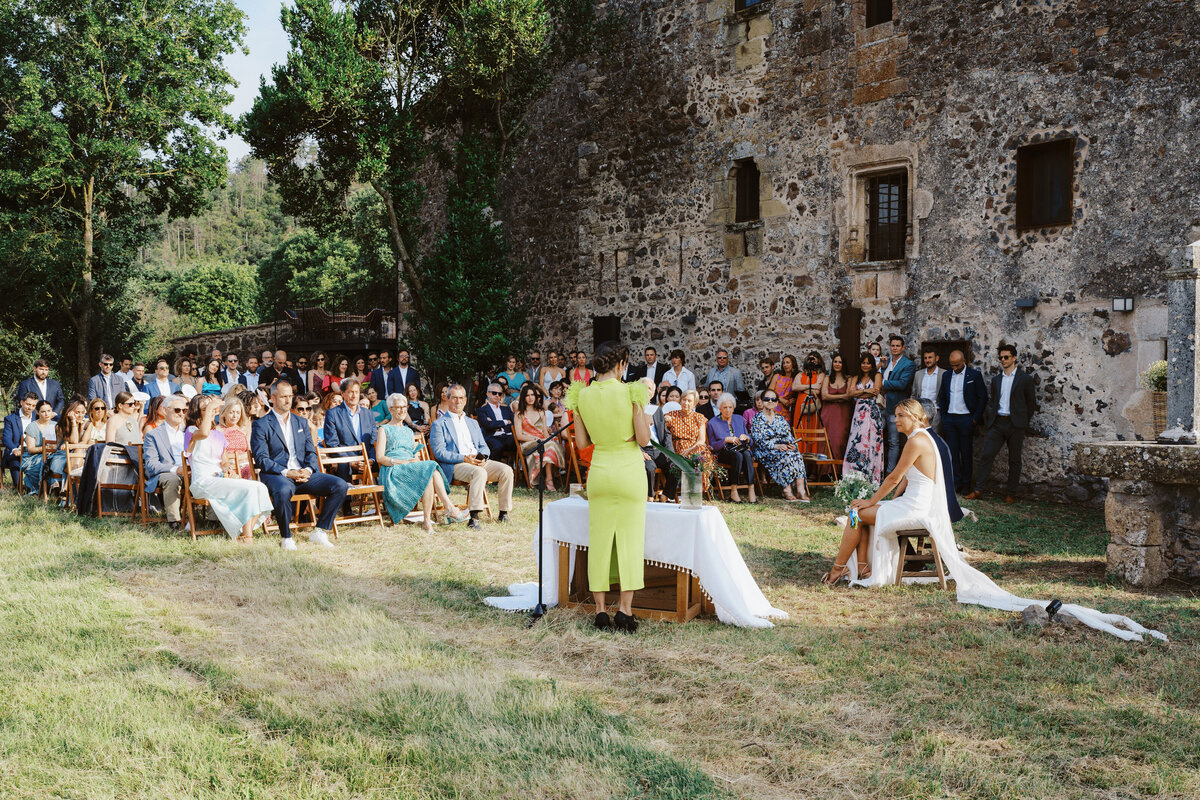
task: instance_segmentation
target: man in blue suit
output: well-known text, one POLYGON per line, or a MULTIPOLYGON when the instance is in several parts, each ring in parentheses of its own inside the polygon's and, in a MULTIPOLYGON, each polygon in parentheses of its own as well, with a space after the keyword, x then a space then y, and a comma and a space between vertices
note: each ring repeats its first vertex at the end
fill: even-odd
POLYGON ((960 350, 954 350, 949 357, 950 369, 945 374, 940 385, 937 404, 941 420, 944 437, 952 458, 956 492, 963 493, 968 491, 972 485, 974 427, 982 422, 988 399, 987 390, 980 371, 966 366, 964 353, 960 350))
POLYGON ((88 403, 97 398, 102 399, 110 410, 114 409, 114 400, 117 394, 125 390, 125 379, 113 372, 114 360, 110 354, 103 354, 99 362, 100 372, 90 379, 88 387, 88 403))
POLYGON ((10 470, 13 487, 18 486, 20 463, 24 439, 24 431, 34 420, 34 412, 40 400, 32 391, 18 396, 19 404, 18 410, 8 415, 4 420, 2 444, 4 449, 3 468, 10 470))
MULTIPOLYGON (((324 420, 324 447, 341 447, 360 444, 367 445, 368 458, 373 462, 375 457, 375 444, 377 437, 377 427, 374 414, 364 404, 360 404, 362 391, 361 384, 356 380, 351 380, 345 386, 342 393, 343 403, 330 409, 324 420)), ((351 474, 350 465, 342 464, 337 466, 337 474, 344 480, 350 480, 351 474)))
POLYGON ((886 470, 889 474, 896 467, 901 451, 901 438, 895 424, 895 408, 903 400, 910 397, 915 369, 915 363, 904 355, 904 338, 894 333, 889 339, 889 357, 880 368, 883 377, 882 390, 884 395, 887 436, 886 470))
POLYGON ((271 405, 272 411, 253 423, 250 446, 256 464, 260 470, 260 480, 267 486, 281 534, 281 547, 286 550, 297 550, 290 528, 293 510, 291 499, 298 487, 305 493, 325 498, 317 524, 308 538, 311 543, 326 547, 334 547, 327 535, 347 495, 348 484, 339 477, 321 472, 307 421, 290 413, 294 391, 291 383, 285 380, 272 383, 271 405))
POLYGON ((20 399, 28 393, 34 393, 41 400, 49 401, 53 407, 56 420, 63 411, 65 400, 60 384, 49 377, 49 365, 45 359, 37 359, 33 365, 33 375, 21 381, 17 388, 15 396, 20 399))
POLYGON ((168 397, 180 391, 181 383, 171 379, 169 362, 165 359, 159 359, 156 363, 153 377, 145 381, 145 390, 150 399, 160 396, 168 397))
POLYGON ((468 483, 468 505, 471 518, 467 528, 479 530, 478 516, 482 510, 486 483, 494 481, 498 483, 498 522, 507 523, 512 506, 513 470, 508 465, 489 459, 490 451, 478 423, 465 414, 466 394, 464 387, 456 384, 448 388, 449 412, 441 415, 433 422, 430 432, 430 443, 434 459, 441 465, 447 487, 456 479, 468 483))
POLYGON ((515 452, 516 446, 513 430, 514 418, 511 408, 505 403, 503 390, 499 383, 492 383, 487 386, 487 402, 477 410, 476 417, 492 457, 499 458, 506 454, 515 452))
POLYGON ((143 447, 143 462, 146 479, 145 490, 149 497, 161 486, 163 490, 163 501, 169 528, 179 530, 181 517, 182 461, 184 437, 186 402, 183 398, 169 395, 163 404, 164 422, 146 435, 143 447))
POLYGON ((392 393, 403 393, 404 388, 397 370, 391 367, 391 352, 385 349, 379 353, 380 366, 370 372, 369 386, 375 389, 378 399, 386 401, 387 396, 392 393))

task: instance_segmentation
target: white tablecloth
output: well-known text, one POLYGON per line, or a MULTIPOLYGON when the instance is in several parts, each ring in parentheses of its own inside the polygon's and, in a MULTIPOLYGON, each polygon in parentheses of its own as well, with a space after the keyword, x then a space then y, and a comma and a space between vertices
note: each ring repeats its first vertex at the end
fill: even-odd
MULTIPOLYGON (((668 503, 647 503, 644 559, 658 564, 686 570, 697 577, 702 589, 712 601, 720 621, 744 627, 773 627, 767 618, 787 619, 786 613, 771 606, 752 577, 718 508, 710 506, 690 510, 668 503)), ((560 542, 588 546, 588 505, 582 498, 566 498, 547 504, 544 515, 543 578, 543 600, 547 606, 557 605, 558 597, 558 546, 560 542)), ((486 598, 486 604, 508 610, 525 610, 533 608, 537 600, 537 583, 523 583, 508 586, 511 596, 486 598)), ((537 559, 537 529, 533 533, 533 551, 537 559)))

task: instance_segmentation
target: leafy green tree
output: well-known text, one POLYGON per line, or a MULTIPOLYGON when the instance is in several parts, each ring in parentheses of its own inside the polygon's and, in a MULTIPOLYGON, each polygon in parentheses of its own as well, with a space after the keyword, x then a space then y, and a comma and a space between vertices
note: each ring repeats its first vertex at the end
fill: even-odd
POLYGON ((167 289, 167 301, 179 312, 187 316, 196 330, 217 330, 252 324, 258 322, 259 293, 256 270, 251 266, 244 264, 213 263, 197 265, 176 275, 167 289))
POLYGON ((77 382, 84 383, 99 340, 93 337, 99 287, 108 283, 101 274, 106 259, 98 257, 114 228, 133 229, 140 215, 190 216, 204 207, 210 190, 225 181, 226 152, 206 135, 205 128, 223 131, 233 124, 223 107, 232 99, 228 86, 233 82, 221 59, 242 43, 243 15, 232 0, 5 0, 0 11, 0 225, 14 234, 8 246, 21 238, 36 251, 54 251, 54 274, 41 282, 74 335, 77 382))
MULTIPOLYGON (((49 340, 39 333, 19 330, 15 328, 0 326, 0 413, 7 414, 17 405, 17 400, 14 396, 18 383, 32 374, 32 364, 35 359, 48 356, 50 348, 49 340)), ((58 377, 56 372, 53 377, 58 377)))

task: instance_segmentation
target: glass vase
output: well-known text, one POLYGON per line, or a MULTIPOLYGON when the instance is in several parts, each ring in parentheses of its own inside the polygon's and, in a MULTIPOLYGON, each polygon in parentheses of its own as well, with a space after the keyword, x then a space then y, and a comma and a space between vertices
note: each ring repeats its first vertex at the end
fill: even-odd
POLYGON ((684 508, 700 508, 703 504, 703 481, 702 474, 698 472, 688 473, 681 473, 680 498, 680 505, 684 508))

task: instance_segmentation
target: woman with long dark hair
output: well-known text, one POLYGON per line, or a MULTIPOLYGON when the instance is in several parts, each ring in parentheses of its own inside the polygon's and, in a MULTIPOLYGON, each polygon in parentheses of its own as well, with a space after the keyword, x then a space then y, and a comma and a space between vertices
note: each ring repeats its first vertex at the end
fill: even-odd
POLYGON ((864 352, 860 357, 860 372, 853 386, 848 389, 848 394, 856 400, 845 455, 844 469, 853 469, 876 483, 882 481, 884 472, 883 441, 884 418, 882 409, 877 402, 882 380, 877 368, 877 362, 870 352, 864 352))
POLYGON ((829 374, 821 389, 822 407, 820 413, 832 454, 834 459, 843 459, 846 450, 852 414, 853 399, 849 394, 850 383, 845 371, 843 359, 840 354, 834 353, 831 359, 831 366, 829 374))

